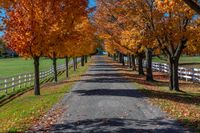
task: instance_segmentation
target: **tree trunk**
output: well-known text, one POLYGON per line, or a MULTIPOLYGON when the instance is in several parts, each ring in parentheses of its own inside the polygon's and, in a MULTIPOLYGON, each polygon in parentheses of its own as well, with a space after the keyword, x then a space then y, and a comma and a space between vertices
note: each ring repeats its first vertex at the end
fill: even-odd
POLYGON ((138 57, 138 69, 139 75, 145 75, 143 69, 143 56, 140 54, 138 57))
POLYGON ((73 58, 73 63, 74 71, 76 71, 76 60, 74 56, 73 58))
POLYGON ((55 53, 53 55, 53 63, 54 77, 54 82, 58 82, 57 71, 57 59, 55 53))
POLYGON ((170 57, 168 60, 169 70, 169 89, 172 90, 173 90, 173 61, 170 57))
POLYGON ((132 59, 131 63, 132 61, 132 66, 134 72, 136 69, 135 56, 133 54, 131 58, 132 59))
POLYGON ((36 56, 34 58, 33 56, 34 64, 34 73, 35 77, 34 82, 34 94, 36 95, 40 95, 40 85, 39 70, 39 58, 40 57, 36 56))
POLYGON ((78 69, 78 60, 77 59, 79 58, 75 57, 75 63, 76 61, 75 65, 76 63, 76 69, 78 69))
POLYGON ((132 68, 132 59, 130 58, 132 58, 130 54, 129 54, 128 58, 130 59, 128 59, 129 63, 129 68, 132 68))
POLYGON ((119 51, 119 63, 122 63, 122 55, 119 51))
POLYGON ((85 63, 89 62, 88 61, 87 59, 88 59, 86 54, 85 59, 85 63))
POLYGON ((85 61, 84 60, 84 56, 81 56, 81 66, 84 66, 85 61))
POLYGON ((179 84, 178 71, 178 61, 175 60, 173 66, 173 86, 174 90, 179 91, 180 91, 179 88, 179 84))
POLYGON ((122 57, 121 55, 122 62, 121 62, 124 67, 125 65, 124 55, 122 54, 121 53, 122 57))
POLYGON ((70 77, 69 76, 69 64, 68 66, 69 62, 69 58, 67 57, 65 57, 66 69, 66 78, 70 77))
POLYGON ((173 90, 180 91, 179 86, 178 70, 178 60, 180 59, 174 58, 170 58, 168 59, 169 65, 169 86, 170 90, 173 90))
POLYGON ((115 62, 116 60, 116 54, 114 54, 113 59, 115 62))
POLYGON ((118 57, 118 62, 121 63, 120 60, 121 62, 120 53, 121 52, 117 52, 117 57, 118 55, 117 59, 118 57))
POLYGON ((190 5, 190 8, 197 12, 199 15, 200 13, 200 6, 198 5, 199 4, 192 0, 183 0, 189 7, 190 5))
POLYGON ((149 81, 153 81, 153 77, 152 64, 152 49, 146 49, 146 72, 147 70, 146 75, 146 80, 149 81))

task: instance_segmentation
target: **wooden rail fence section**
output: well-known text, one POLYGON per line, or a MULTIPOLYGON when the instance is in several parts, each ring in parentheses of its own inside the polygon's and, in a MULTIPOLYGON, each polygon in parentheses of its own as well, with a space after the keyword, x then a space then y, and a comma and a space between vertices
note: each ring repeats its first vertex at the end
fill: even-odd
MULTIPOLYGON (((34 81, 34 73, 24 73, 26 74, 21 74, 10 77, 5 78, 1 79, 0 80, 0 92, 5 91, 6 94, 8 94, 8 91, 15 91, 16 88, 29 87, 33 85, 34 81)), ((42 82, 53 76, 54 72, 52 66, 49 70, 45 71, 41 71, 40 74, 40 82, 42 82)), ((58 73, 64 71, 65 71, 66 68, 65 65, 59 65, 57 68, 58 73)))
MULTIPOLYGON (((178 75, 180 79, 188 81, 197 82, 195 83, 200 83, 200 69, 196 68, 191 68, 179 67, 178 71, 178 75)), ((162 63, 154 62, 153 61, 152 66, 153 71, 157 71, 165 73, 169 73, 169 65, 165 63, 162 63)), ((128 57, 125 57, 125 60, 128 65, 128 57)), ((143 66, 144 67, 146 67, 146 61, 144 61, 143 66)), ((136 59, 136 64, 138 64, 137 60, 136 59)))
MULTIPOLYGON (((191 68, 179 67, 178 70, 178 74, 179 78, 184 80, 189 81, 200 83, 200 69, 196 68, 191 68)), ((152 65, 153 70, 156 71, 167 73, 169 73, 169 68, 168 64, 163 63, 159 63, 153 62, 152 65)))
MULTIPOLYGON (((13 92, 17 89, 30 87, 34 84, 34 73, 24 73, 26 74, 21 74, 5 78, 0 78, 0 94, 4 90, 7 95, 9 92, 13 92)), ((52 77, 53 77, 54 71, 53 72, 53 68, 52 66, 49 70, 45 71, 41 71, 40 74, 40 82, 42 83, 46 80, 47 80, 52 77)), ((60 65, 58 65, 57 68, 57 72, 59 73, 66 70, 66 65, 64 64, 60 65)), ((70 67, 72 64, 72 62, 69 62, 70 67)), ((79 57, 77 61, 80 62, 80 58, 79 57)))

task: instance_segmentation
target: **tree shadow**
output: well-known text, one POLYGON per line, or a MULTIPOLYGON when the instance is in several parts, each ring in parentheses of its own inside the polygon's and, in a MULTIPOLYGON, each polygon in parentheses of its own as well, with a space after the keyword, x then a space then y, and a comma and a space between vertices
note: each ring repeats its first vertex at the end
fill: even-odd
POLYGON ((199 107, 200 103, 200 97, 198 96, 192 96, 186 93, 171 93, 162 91, 150 90, 144 89, 140 89, 140 91, 132 89, 102 89, 98 88, 100 89, 94 89, 90 90, 84 89, 72 91, 75 93, 80 93, 81 96, 115 96, 126 97, 143 98, 147 97, 148 98, 155 98, 168 100, 177 102, 182 103, 198 105, 199 107))
POLYGON ((76 90, 72 92, 78 93, 82 96, 115 96, 132 97, 139 98, 144 97, 144 95, 140 95, 142 94, 138 91, 133 89, 97 89, 87 90, 84 89, 80 90, 76 90))
MULTIPOLYGON (((120 82, 118 83, 124 82, 122 83, 135 82, 141 84, 147 85, 150 86, 162 86, 166 87, 170 85, 169 84, 167 81, 160 81, 156 80, 152 82, 150 82, 146 81, 145 77, 137 74, 131 73, 126 73, 131 71, 130 70, 118 69, 101 69, 103 70, 98 69, 96 70, 89 70, 92 71, 99 71, 102 73, 89 73, 81 75, 82 77, 86 76, 91 78, 86 80, 82 80, 82 81, 87 82, 107 83, 109 82, 111 83, 115 83, 120 82), (108 72, 110 73, 105 73, 108 72)), ((165 78, 168 76, 166 75, 154 74, 154 78, 156 79, 165 78)), ((189 83, 184 82, 186 83, 182 83, 182 85, 191 85, 191 83, 187 82, 189 83)))
POLYGON ((179 65, 199 65, 200 63, 198 62, 195 62, 191 63, 179 63, 179 65))
POLYGON ((96 64, 94 65, 89 65, 92 67, 102 67, 106 68, 104 67, 114 68, 119 67, 119 65, 115 65, 111 64, 112 65, 104 64, 96 64))
POLYGON ((99 78, 92 78, 84 80, 80 80, 83 82, 90 83, 127 83, 132 82, 127 78, 122 78, 118 77, 120 78, 113 77, 107 78, 109 77, 101 77, 99 78))
POLYGON ((114 78, 119 78, 124 79, 124 78, 132 80, 131 79, 133 75, 134 77, 134 74, 129 74, 122 72, 118 73, 120 72, 117 73, 113 72, 112 73, 108 73, 104 72, 105 73, 101 72, 103 73, 98 73, 92 74, 94 73, 90 74, 92 73, 87 73, 80 76, 84 76, 82 77, 87 76, 93 78, 109 77, 114 78))
POLYGON ((92 71, 105 72, 110 72, 114 71, 112 72, 124 71, 131 72, 128 70, 126 70, 118 68, 115 69, 111 68, 107 69, 109 68, 105 69, 96 69, 92 68, 88 71, 92 71))
POLYGON ((110 118, 106 118, 90 119, 75 121, 64 121, 64 124, 59 124, 53 125, 53 126, 51 131, 56 132, 60 132, 81 133, 112 133, 110 132, 119 133, 176 133, 181 133, 187 131, 187 130, 182 129, 175 121, 163 119, 165 118, 159 118, 143 120, 134 119, 130 119, 110 118))
POLYGON ((153 98, 164 99, 173 101, 181 103, 192 104, 200 106, 200 96, 196 96, 192 95, 189 94, 184 92, 185 93, 172 93, 161 91, 156 90, 140 89, 140 93, 141 91, 144 95, 145 93, 145 96, 149 98, 153 98))

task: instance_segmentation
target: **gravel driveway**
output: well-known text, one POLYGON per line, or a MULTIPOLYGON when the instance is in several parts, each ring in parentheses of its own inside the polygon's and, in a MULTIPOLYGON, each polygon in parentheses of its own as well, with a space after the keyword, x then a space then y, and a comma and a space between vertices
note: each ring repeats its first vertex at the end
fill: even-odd
POLYGON ((148 132, 157 133, 178 133, 189 132, 185 130, 174 121, 166 118, 164 113, 157 107, 151 105, 144 99, 147 99, 134 88, 132 83, 122 77, 119 70, 118 66, 110 63, 111 59, 101 56, 94 56, 93 59, 95 63, 91 65, 90 69, 86 74, 82 76, 81 81, 76 84, 73 89, 71 93, 64 98, 62 102, 63 106, 68 109, 63 114, 57 123, 52 128, 50 132, 54 132, 81 133, 133 133, 137 132, 142 133, 150 133, 148 132))

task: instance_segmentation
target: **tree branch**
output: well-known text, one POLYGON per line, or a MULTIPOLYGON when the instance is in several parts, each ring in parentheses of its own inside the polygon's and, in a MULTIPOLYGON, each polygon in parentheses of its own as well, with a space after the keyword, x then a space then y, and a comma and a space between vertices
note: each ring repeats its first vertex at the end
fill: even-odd
POLYGON ((200 6, 192 0, 183 0, 188 6, 199 14, 200 14, 200 6))

